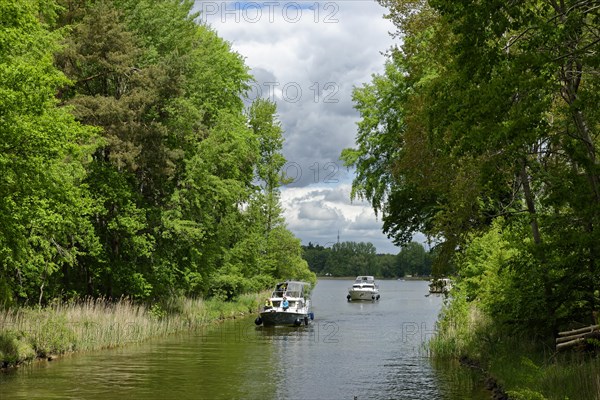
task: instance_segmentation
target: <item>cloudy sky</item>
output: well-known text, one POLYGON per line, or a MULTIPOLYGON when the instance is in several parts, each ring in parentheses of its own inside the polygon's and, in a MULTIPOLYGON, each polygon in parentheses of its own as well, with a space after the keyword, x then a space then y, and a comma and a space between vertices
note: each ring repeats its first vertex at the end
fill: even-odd
POLYGON ((256 80, 249 96, 251 100, 258 97, 268 98, 276 102, 285 140, 283 152, 288 162, 285 167, 286 173, 294 182, 282 188, 282 200, 289 229, 306 244, 310 242, 328 246, 336 242, 339 233, 340 241, 372 242, 380 253, 395 253, 399 251, 381 231, 381 221, 376 218, 369 204, 356 200, 351 203, 350 194, 353 171, 348 171, 338 159, 343 148, 353 147, 359 115, 353 107, 351 96, 353 87, 369 82, 372 74, 382 72, 385 58, 382 54, 394 44, 388 33, 395 30, 392 24, 383 18, 386 10, 373 0, 309 1, 221 2, 197 0, 196 7, 202 14, 201 19, 210 25, 244 57, 256 80))

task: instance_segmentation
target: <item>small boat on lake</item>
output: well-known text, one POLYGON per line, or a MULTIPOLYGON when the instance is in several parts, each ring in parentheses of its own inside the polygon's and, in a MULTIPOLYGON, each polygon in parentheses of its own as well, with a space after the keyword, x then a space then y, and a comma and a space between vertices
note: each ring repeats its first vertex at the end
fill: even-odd
POLYGON ((448 294, 450 290, 452 287, 452 283, 450 279, 448 278, 435 278, 437 279, 432 279, 429 285, 429 292, 431 293, 448 294))
POLYGON ((311 303, 308 297, 310 292, 311 287, 310 283, 298 281, 286 281, 277 284, 255 321, 256 325, 272 326, 279 325, 295 326, 308 325, 309 321, 313 320, 314 315, 311 311, 311 303))
POLYGON ((377 285, 373 276, 358 276, 352 286, 348 292, 347 299, 348 301, 359 300, 368 300, 370 301, 379 300, 380 297, 378 285, 377 285))

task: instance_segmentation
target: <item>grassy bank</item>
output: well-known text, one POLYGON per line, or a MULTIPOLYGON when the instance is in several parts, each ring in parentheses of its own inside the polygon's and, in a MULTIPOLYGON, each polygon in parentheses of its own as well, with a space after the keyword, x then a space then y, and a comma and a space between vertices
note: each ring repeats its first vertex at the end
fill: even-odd
POLYGON ((494 380, 510 399, 525 400, 576 400, 600 400, 600 358, 597 351, 590 353, 573 352, 557 353, 554 348, 554 338, 532 338, 500 332, 475 306, 460 299, 456 299, 453 303, 445 308, 439 321, 437 334, 429 343, 432 356, 438 358, 452 358, 461 360, 469 366, 480 369, 494 380))
POLYGON ((103 299, 90 299, 68 303, 56 303, 44 308, 25 308, 7 309, 0 311, 0 363, 3 367, 14 366, 27 361, 71 352, 111 348, 201 327, 211 322, 248 314, 256 311, 264 293, 243 295, 233 301, 227 302, 212 300, 176 298, 162 304, 156 304, 149 307, 126 299, 115 302, 110 302, 103 299))

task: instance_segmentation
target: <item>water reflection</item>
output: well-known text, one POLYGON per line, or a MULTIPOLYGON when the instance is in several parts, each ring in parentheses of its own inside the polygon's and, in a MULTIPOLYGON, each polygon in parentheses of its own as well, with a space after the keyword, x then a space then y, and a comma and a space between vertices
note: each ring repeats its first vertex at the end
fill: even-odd
POLYGON ((128 400, 147 399, 353 399, 490 399, 489 394, 483 390, 477 377, 470 371, 454 363, 431 363, 424 344, 434 332, 435 322, 442 303, 442 297, 427 296, 427 282, 380 281, 381 300, 377 302, 346 302, 347 281, 325 280, 318 283, 313 294, 315 319, 311 325, 296 328, 280 327, 255 327, 252 317, 230 321, 190 334, 153 341, 141 345, 77 355, 54 362, 30 366, 14 373, 0 376, 0 393, 12 399, 111 399, 124 397, 128 400))
POLYGON ((483 382, 484 378, 480 372, 460 365, 458 361, 454 360, 432 360, 432 365, 436 372, 437 380, 438 385, 446 395, 444 399, 454 400, 455 399, 491 399, 491 392, 485 389, 483 382))

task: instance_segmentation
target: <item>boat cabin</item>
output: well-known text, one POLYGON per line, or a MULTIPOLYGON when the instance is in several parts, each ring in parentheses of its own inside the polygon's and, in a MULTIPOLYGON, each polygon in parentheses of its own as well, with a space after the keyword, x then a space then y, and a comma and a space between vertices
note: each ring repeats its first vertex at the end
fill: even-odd
POLYGON ((355 281, 352 287, 356 289, 361 289, 365 288, 368 289, 372 289, 376 287, 375 282, 375 280, 373 276, 358 276, 355 280, 355 281))
POLYGON ((439 278, 437 279, 432 279, 429 285, 429 292, 432 293, 448 293, 452 287, 452 281, 448 278, 439 278))

